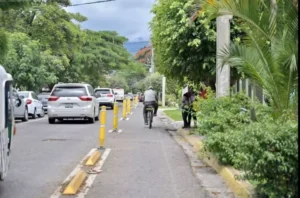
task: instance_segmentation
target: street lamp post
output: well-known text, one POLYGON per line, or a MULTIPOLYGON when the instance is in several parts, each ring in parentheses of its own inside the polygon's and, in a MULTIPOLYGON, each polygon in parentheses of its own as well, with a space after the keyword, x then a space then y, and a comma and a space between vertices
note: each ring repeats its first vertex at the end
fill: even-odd
POLYGON ((162 81, 162 106, 165 107, 165 99, 166 85, 166 78, 167 77, 163 76, 162 81))

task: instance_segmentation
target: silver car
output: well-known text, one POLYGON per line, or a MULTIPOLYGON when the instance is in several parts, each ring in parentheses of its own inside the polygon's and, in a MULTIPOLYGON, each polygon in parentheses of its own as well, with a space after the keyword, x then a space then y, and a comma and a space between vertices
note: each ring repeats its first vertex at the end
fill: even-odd
POLYGON ((50 93, 46 92, 44 92, 39 94, 38 93, 38 97, 37 95, 38 99, 42 102, 42 107, 45 112, 46 113, 47 113, 48 107, 48 98, 50 97, 50 93))
POLYGON ((14 115, 15 119, 20 119, 25 122, 28 121, 29 116, 28 113, 28 107, 25 100, 20 97, 18 93, 14 88, 12 94, 12 95, 14 103, 15 103, 14 110, 14 115))
POLYGON ((116 100, 115 95, 117 93, 114 93, 113 89, 109 88, 98 88, 96 89, 95 90, 95 95, 99 104, 100 108, 102 106, 107 106, 111 108, 112 109, 114 109, 114 104, 116 100))

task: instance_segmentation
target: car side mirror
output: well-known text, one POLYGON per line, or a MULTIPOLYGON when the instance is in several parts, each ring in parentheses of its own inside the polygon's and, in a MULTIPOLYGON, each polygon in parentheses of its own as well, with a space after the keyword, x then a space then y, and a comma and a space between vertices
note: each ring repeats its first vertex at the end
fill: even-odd
POLYGON ((22 103, 22 101, 19 97, 17 100, 16 98, 16 107, 20 107, 22 103))

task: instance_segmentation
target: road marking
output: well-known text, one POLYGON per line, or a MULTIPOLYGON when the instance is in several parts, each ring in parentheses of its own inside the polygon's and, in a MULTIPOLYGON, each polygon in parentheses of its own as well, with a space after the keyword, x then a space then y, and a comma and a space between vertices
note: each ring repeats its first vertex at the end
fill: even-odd
POLYGON ((84 198, 87 194, 93 183, 95 179, 98 174, 94 174, 93 172, 100 173, 103 165, 111 150, 112 149, 108 149, 110 148, 106 149, 102 156, 101 160, 100 160, 92 170, 90 174, 89 174, 87 179, 85 185, 76 197, 77 198, 84 198))
POLYGON ((122 133, 122 129, 121 129, 117 131, 111 130, 109 130, 108 133, 116 132, 121 133, 122 133))
MULTIPOLYGON (((73 178, 76 174, 84 165, 83 163, 85 159, 86 159, 91 156, 96 149, 95 148, 91 150, 81 161, 70 174, 63 182, 62 184, 64 184, 71 180, 71 178, 73 178)), ((60 185, 56 190, 50 197, 51 198, 59 198, 61 195, 62 185, 60 185)))

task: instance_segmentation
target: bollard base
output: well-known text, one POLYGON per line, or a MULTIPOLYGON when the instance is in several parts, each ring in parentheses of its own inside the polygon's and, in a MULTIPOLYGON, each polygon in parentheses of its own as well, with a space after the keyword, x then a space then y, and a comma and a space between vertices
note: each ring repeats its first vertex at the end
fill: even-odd
POLYGON ((105 147, 101 146, 98 148, 97 149, 101 151, 105 150, 105 147))

